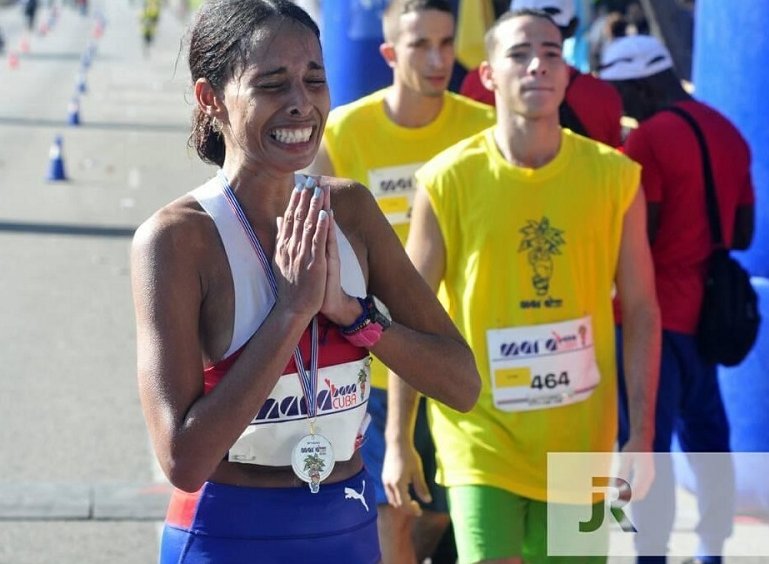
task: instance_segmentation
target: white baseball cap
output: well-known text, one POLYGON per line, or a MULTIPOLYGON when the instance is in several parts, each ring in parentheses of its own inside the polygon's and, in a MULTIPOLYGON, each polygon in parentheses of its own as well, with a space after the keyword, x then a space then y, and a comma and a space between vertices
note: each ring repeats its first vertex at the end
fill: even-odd
POLYGON ((673 63, 670 53, 660 40, 653 36, 640 34, 621 37, 614 40, 603 48, 599 73, 601 78, 605 80, 616 81, 636 79, 648 77, 673 67, 673 63))
POLYGON ((544 11, 550 15, 558 27, 568 27, 571 21, 576 15, 574 4, 574 0, 512 0, 510 4, 510 10, 529 9, 535 9, 544 11))

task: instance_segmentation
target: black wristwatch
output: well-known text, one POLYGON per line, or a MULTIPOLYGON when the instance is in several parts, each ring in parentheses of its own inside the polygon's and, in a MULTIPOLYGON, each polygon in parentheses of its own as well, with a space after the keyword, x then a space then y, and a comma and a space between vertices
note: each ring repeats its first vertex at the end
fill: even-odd
POLYGON ((380 325, 383 331, 389 328, 392 323, 392 318, 388 309, 376 296, 369 294, 362 302, 362 304, 369 313, 369 318, 372 324, 375 323, 380 325))
POLYGON ((344 335, 352 335, 359 332, 369 325, 378 326, 382 332, 389 328, 392 322, 392 319, 388 309, 376 296, 370 294, 363 298, 357 298, 363 309, 361 314, 351 325, 339 328, 344 335))

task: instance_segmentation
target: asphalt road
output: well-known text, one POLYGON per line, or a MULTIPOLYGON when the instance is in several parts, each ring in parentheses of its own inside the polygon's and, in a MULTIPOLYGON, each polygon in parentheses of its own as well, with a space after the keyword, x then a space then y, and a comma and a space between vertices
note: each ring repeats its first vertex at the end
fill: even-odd
MULTIPOLYGON (((186 23, 169 12, 162 16, 155 45, 147 58, 143 53, 136 9, 129 0, 92 1, 92 11, 86 18, 66 7, 46 37, 36 31, 14 69, 9 67, 8 52, 23 47, 23 21, 18 7, 0 7, 0 26, 7 41, 0 67, 0 563, 111 563, 142 564, 156 561, 158 525, 163 514, 168 489, 155 467, 138 401, 135 374, 135 333, 130 291, 128 254, 132 231, 157 208, 192 188, 214 172, 202 164, 186 145, 192 105, 184 55, 178 56, 186 23), (51 144, 61 134, 67 182, 46 182, 51 144), (68 126, 68 109, 82 71, 87 91, 80 95, 80 126, 68 126), (94 37, 98 11, 107 21, 101 38, 94 37), (91 65, 84 70, 82 56, 95 46, 91 65)), ((49 11, 41 10, 37 23, 49 22, 49 11)))

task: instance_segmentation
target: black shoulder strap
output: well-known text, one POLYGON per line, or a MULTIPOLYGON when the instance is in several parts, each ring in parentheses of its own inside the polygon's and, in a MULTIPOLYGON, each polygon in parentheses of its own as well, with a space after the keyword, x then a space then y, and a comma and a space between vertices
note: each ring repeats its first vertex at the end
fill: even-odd
MULTIPOLYGON (((566 101, 566 95, 559 107, 559 122, 561 126, 567 128, 580 135, 590 137, 586 129, 574 110, 566 101)), ((567 93, 572 84, 580 72, 570 70, 571 75, 566 90, 567 93)))
POLYGON ((705 182, 706 201, 712 241, 716 248, 720 248, 724 247, 718 203, 709 155, 703 132, 697 122, 688 112, 677 106, 670 106, 662 110, 674 113, 686 121, 691 127, 698 141, 700 147, 704 184, 705 182))

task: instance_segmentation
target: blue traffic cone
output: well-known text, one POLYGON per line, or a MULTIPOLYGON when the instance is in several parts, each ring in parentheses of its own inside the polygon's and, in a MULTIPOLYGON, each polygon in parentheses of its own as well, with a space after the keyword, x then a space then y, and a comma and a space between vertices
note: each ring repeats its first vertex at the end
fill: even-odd
POLYGON ((49 166, 46 178, 47 181, 67 181, 62 153, 62 137, 57 134, 49 151, 49 166))
POLYGON ((74 126, 80 126, 80 109, 78 97, 74 97, 70 102, 68 106, 68 121, 69 125, 74 126))
POLYGON ((87 89, 86 76, 84 72, 79 72, 77 78, 76 87, 78 92, 82 94, 86 93, 87 89))

